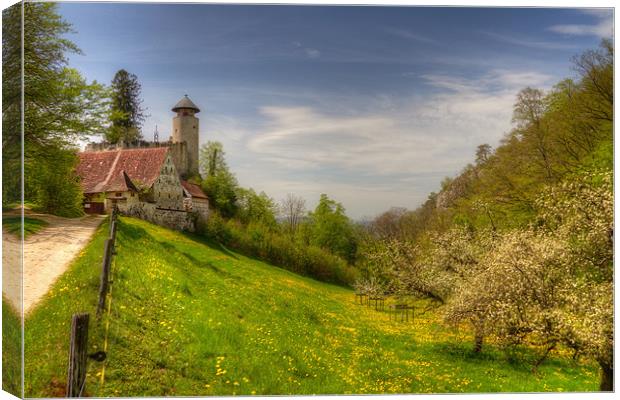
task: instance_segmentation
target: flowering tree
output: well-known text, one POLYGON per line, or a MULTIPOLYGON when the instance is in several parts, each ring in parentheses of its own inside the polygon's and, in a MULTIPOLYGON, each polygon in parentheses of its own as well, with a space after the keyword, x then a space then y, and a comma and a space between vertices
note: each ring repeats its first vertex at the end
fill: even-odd
POLYGON ((566 278, 572 290, 565 292, 565 327, 569 337, 585 351, 597 360, 602 369, 601 390, 608 391, 613 390, 613 197, 613 172, 607 171, 583 174, 554 188, 539 201, 539 221, 545 234, 552 236, 564 242, 566 247, 565 257, 569 270, 566 278))
MULTIPOLYGON (((372 261, 382 267, 378 268, 388 276, 390 291, 400 297, 409 297, 431 299, 433 305, 443 305, 448 303, 453 293, 463 287, 470 287, 469 282, 475 279, 480 272, 480 260, 488 251, 492 243, 492 232, 488 231, 475 232, 465 227, 455 227, 445 232, 436 232, 430 235, 429 245, 423 247, 408 241, 392 240, 385 242, 383 246, 370 257, 372 261)), ((485 316, 481 313, 469 313, 465 318, 474 326, 475 336, 475 351, 481 351, 485 332, 485 316)), ((445 318, 455 323, 462 322, 461 317, 450 313, 450 307, 445 318)))
POLYGON ((608 173, 583 174, 550 189, 537 203, 538 217, 535 224, 527 229, 513 230, 497 236, 495 242, 479 260, 477 267, 468 269, 470 278, 460 280, 446 308, 447 319, 456 324, 465 321, 472 322, 476 328, 495 335, 507 343, 525 343, 543 346, 544 352, 536 366, 560 343, 596 358, 602 370, 601 390, 612 390, 613 368, 613 208, 612 175, 608 173))

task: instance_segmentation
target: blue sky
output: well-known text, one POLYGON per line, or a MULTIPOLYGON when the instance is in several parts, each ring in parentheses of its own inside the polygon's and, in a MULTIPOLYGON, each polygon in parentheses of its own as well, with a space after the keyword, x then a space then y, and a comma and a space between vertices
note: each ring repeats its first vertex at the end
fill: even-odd
POLYGON ((484 142, 495 146, 511 126, 511 108, 518 91, 527 86, 548 89, 559 80, 572 75, 570 57, 597 46, 602 37, 611 37, 613 29, 612 9, 470 8, 191 5, 175 4, 61 3, 59 11, 77 32, 69 36, 85 53, 70 56, 70 63, 88 79, 108 83, 121 67, 137 75, 142 85, 144 104, 150 114, 142 130, 148 140, 157 124, 161 138, 169 137, 173 113, 169 110, 185 93, 201 108, 200 119, 201 144, 213 139, 223 142, 229 165, 243 186, 265 192, 278 201, 290 192, 304 197, 312 209, 322 192, 342 203, 353 218, 373 216, 393 206, 415 208, 437 189, 443 177, 453 176, 472 159, 476 146, 484 142))

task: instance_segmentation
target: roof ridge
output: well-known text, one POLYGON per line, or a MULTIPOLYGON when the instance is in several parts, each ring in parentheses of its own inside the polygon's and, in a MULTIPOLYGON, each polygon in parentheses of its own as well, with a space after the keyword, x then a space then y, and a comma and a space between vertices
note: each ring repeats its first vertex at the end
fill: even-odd
POLYGON ((103 182, 97 185, 96 188, 100 188, 102 189, 106 187, 111 179, 116 166, 120 158, 121 153, 123 149, 119 150, 116 150, 117 153, 112 165, 111 166, 106 177, 103 182))

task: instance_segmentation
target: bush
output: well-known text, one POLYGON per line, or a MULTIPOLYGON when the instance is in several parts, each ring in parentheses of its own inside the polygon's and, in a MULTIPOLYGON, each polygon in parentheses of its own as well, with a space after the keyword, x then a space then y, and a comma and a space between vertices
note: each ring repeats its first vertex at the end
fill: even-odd
POLYGON ((62 150, 55 152, 53 158, 32 160, 26 167, 26 197, 35 202, 37 209, 47 213, 64 217, 78 217, 83 215, 83 209, 82 202, 83 198, 82 189, 75 171, 77 163, 77 156, 71 151, 62 150))
POLYGON ((298 274, 311 277, 321 281, 345 285, 353 284, 357 276, 357 271, 341 258, 319 247, 293 241, 291 237, 278 232, 259 223, 251 223, 246 226, 235 220, 225 220, 216 212, 212 212, 207 222, 197 227, 200 233, 248 256, 257 258, 298 274))

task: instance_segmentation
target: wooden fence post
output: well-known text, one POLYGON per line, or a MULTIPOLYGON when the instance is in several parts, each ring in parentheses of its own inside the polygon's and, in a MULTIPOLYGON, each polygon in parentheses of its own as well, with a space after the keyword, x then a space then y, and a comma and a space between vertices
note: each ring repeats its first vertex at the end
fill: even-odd
POLYGON ((70 344, 68 375, 66 393, 66 397, 82 397, 85 387, 87 367, 88 335, 89 313, 81 313, 79 314, 74 314, 72 318, 70 344))
POLYGON ((112 254, 115 254, 115 239, 116 235, 117 223, 116 219, 112 222, 111 229, 110 239, 111 241, 111 250, 112 254))
POLYGON ((106 238, 104 250, 104 254, 100 279, 99 298, 96 315, 99 319, 102 313, 105 306, 105 299, 108 291, 109 275, 111 260, 111 240, 106 238))

